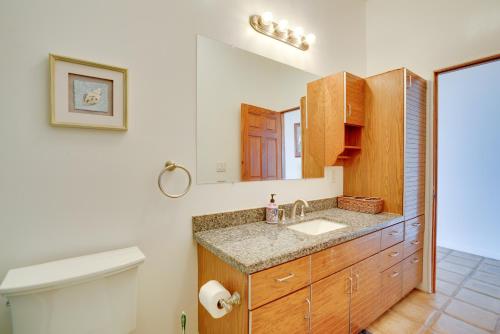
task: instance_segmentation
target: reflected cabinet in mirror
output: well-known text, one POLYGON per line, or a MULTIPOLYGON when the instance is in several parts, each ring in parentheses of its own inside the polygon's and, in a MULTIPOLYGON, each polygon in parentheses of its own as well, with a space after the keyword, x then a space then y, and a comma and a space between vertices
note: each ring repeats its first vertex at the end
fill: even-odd
POLYGON ((197 183, 229 182, 286 179, 298 179, 308 176, 303 163, 306 136, 305 129, 308 125, 305 99, 308 83, 315 81, 320 77, 301 70, 202 36, 198 36, 197 45, 197 183))

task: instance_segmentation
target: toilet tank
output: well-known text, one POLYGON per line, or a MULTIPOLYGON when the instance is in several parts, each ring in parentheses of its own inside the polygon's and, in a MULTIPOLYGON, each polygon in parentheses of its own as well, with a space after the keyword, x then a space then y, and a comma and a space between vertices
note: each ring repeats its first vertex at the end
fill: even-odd
POLYGON ((138 267, 146 258, 137 247, 121 249, 10 270, 0 286, 0 294, 8 299, 10 307, 14 334, 129 334, 136 328, 137 283, 138 267))

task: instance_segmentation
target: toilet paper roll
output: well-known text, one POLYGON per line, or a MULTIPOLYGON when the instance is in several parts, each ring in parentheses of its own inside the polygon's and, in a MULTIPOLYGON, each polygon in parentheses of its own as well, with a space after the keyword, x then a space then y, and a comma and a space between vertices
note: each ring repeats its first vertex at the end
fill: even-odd
POLYGON ((231 297, 231 294, 218 281, 214 280, 210 280, 201 287, 199 293, 199 298, 200 302, 213 318, 220 318, 227 314, 227 312, 222 306, 218 305, 219 300, 223 299, 227 299, 231 297))

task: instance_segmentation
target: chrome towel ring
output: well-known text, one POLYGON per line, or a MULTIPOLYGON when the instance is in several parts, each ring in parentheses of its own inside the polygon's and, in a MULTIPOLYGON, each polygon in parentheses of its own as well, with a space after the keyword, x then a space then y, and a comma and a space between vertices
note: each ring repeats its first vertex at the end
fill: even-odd
POLYGON ((160 173, 158 177, 158 186, 161 192, 166 196, 172 198, 179 198, 183 196, 188 193, 191 187, 192 182, 192 178, 190 173, 188 169, 181 165, 175 163, 171 161, 167 161, 164 168, 160 173), (186 173, 188 177, 188 184, 184 191, 182 193, 178 194, 169 194, 162 186, 161 180, 163 175, 167 172, 170 172, 176 170, 174 169, 178 168, 186 172, 186 173))

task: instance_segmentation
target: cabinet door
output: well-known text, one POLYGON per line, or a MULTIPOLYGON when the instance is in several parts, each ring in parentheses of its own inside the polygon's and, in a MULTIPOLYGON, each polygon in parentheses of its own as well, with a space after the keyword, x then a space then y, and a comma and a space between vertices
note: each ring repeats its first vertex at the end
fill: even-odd
POLYGON ((380 254, 377 254, 357 264, 352 267, 353 289, 351 300, 351 333, 358 333, 369 326, 372 322, 378 318, 379 314, 381 293, 382 279, 380 271, 380 254))
POLYGON ((349 320, 350 294, 352 287, 351 269, 350 267, 333 275, 327 277, 311 285, 312 306, 311 323, 311 333, 318 334, 335 334, 340 333, 344 334, 349 333, 349 320))
POLYGON ((252 334, 279 334, 283 333, 290 334, 302 334, 309 333, 311 301, 310 300, 310 288, 308 287, 265 305, 250 312, 250 328, 252 334))
POLYGON ((345 73, 345 117, 345 123, 351 125, 364 126, 364 79, 360 78, 349 73, 345 73))
POLYGON ((425 210, 425 182, 426 148, 426 81, 405 69, 406 77, 406 94, 405 137, 404 170, 404 215, 407 220, 424 214, 425 210))
POLYGON ((396 303, 402 298, 402 287, 403 289, 402 271, 403 269, 401 262, 386 270, 382 274, 382 286, 381 305, 380 312, 383 313, 396 303))
POLYGON ((421 283, 423 275, 423 250, 420 250, 403 261, 403 295, 405 295, 412 291, 417 285, 421 283))

